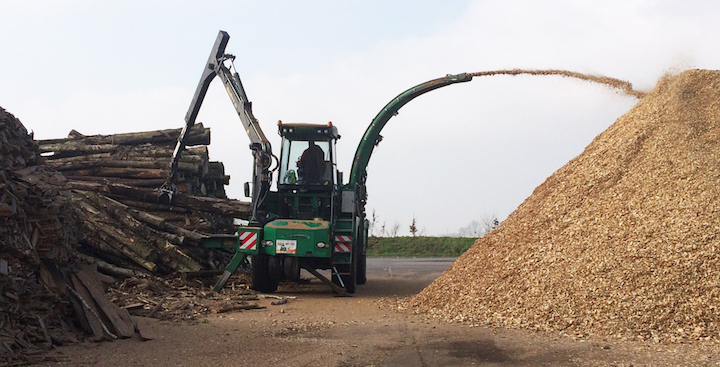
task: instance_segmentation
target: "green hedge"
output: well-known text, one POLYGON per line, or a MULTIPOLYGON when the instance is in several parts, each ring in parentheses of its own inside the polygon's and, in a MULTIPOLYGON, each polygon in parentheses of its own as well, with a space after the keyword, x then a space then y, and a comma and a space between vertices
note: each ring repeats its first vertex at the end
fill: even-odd
POLYGON ((457 257, 470 248, 476 239, 474 238, 452 237, 369 237, 367 256, 435 257, 457 257))

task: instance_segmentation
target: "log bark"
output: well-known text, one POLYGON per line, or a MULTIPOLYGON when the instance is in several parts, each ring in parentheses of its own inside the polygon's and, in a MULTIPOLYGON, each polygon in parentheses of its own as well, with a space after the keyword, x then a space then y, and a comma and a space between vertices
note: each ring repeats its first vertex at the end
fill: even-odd
MULTIPOLYGON (((67 159, 49 160, 45 162, 46 166, 59 171, 65 171, 80 170, 92 168, 117 168, 148 169, 160 169, 165 170, 169 168, 170 160, 114 160, 109 157, 106 159, 79 159, 69 160, 67 159)), ((202 167, 201 162, 187 162, 179 161, 177 170, 182 171, 195 173, 199 172, 202 167)))
POLYGON ((201 269, 200 263, 188 255, 171 243, 166 241, 163 247, 163 261, 176 271, 185 272, 195 272, 201 269))
POLYGON ((54 153, 54 155, 63 156, 72 155, 87 154, 110 153, 116 151, 119 146, 112 144, 90 145, 79 142, 65 142, 67 143, 44 144, 40 149, 40 153, 54 153))
MULTIPOLYGON (((173 206, 178 206, 198 211, 222 215, 227 217, 242 218, 248 217, 251 213, 251 204, 232 199, 223 199, 193 196, 179 193, 173 197, 173 206)), ((157 202, 157 191, 148 189, 138 188, 120 184, 86 182, 69 180, 66 184, 64 188, 106 193, 123 197, 130 199, 153 203, 157 202)))
POLYGON ((198 235, 194 236, 186 241, 185 236, 166 232, 147 227, 134 216, 144 217, 138 211, 130 208, 123 204, 99 194, 90 192, 78 192, 83 195, 94 204, 100 207, 114 219, 118 221, 116 227, 122 226, 133 234, 146 239, 150 240, 155 243, 161 242, 162 239, 170 241, 176 244, 181 245, 192 242, 197 246, 202 237, 198 235))
POLYGON ((98 210, 85 202, 77 201, 76 213, 81 220, 83 225, 92 235, 85 236, 85 241, 94 244, 99 248, 107 246, 112 247, 137 264, 150 271, 155 271, 157 268, 156 261, 158 257, 157 250, 150 245, 142 241, 136 239, 113 226, 108 224, 111 220, 104 215, 98 210))
MULTIPOLYGON (((139 213, 118 202, 95 193, 89 192, 80 193, 115 220, 115 228, 120 229, 130 240, 115 237, 116 240, 135 250, 130 244, 137 246, 144 245, 148 247, 153 246, 152 251, 157 251, 159 257, 163 264, 177 271, 196 271, 200 269, 200 264, 181 250, 175 245, 183 245, 187 239, 183 236, 165 232, 151 228, 135 218, 133 214, 156 223, 161 227, 164 221, 139 213), (138 237, 146 240, 139 242, 138 237)), ((202 236, 185 231, 190 236, 187 240, 197 246, 202 236)), ((105 228, 102 223, 95 223, 100 228, 107 233, 111 233, 111 229, 105 228)))
POLYGON ((184 214, 191 213, 191 211, 185 208, 163 205, 165 204, 143 202, 143 201, 132 200, 119 196, 111 195, 107 196, 130 207, 141 209, 151 214, 160 215, 166 220, 170 217, 176 215, 184 218, 184 214), (164 213, 168 213, 167 217, 164 213), (158 212, 162 213, 164 214, 158 214, 158 212))
POLYGON ((123 268, 106 262, 99 259, 98 258, 80 253, 77 253, 76 256, 80 259, 88 263, 97 265, 98 269, 108 273, 128 278, 133 277, 141 278, 149 276, 148 274, 131 269, 123 268))
POLYGON ((168 177, 169 173, 169 169, 147 169, 135 168, 113 167, 97 167, 95 168, 66 170, 62 172, 69 177, 76 176, 94 176, 113 177, 135 179, 164 179, 168 177))
MULTIPOLYGON (((160 179, 134 179, 118 178, 114 178, 91 176, 79 176, 73 175, 71 180, 105 183, 112 181, 112 183, 125 185, 127 186, 145 188, 150 188, 154 189, 159 187, 168 180, 164 178, 160 179)), ((183 182, 183 179, 178 180, 179 183, 183 182)))
MULTIPOLYGON (((180 135, 181 129, 168 129, 145 132, 128 133, 108 135, 79 136, 72 138, 39 140, 38 143, 41 147, 58 144, 79 143, 87 145, 114 144, 112 145, 136 145, 149 143, 152 144, 174 144, 180 135)), ((198 123, 189 131, 186 140, 186 146, 201 145, 206 145, 210 144, 210 130, 205 128, 202 123, 198 123)))

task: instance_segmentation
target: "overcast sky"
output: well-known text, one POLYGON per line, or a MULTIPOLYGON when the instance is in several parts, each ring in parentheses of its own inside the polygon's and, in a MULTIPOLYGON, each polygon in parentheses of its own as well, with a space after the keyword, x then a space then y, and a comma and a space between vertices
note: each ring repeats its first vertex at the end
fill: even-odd
MULTIPOLYGON (((0 0, 0 106, 17 116, 37 139, 65 137, 72 128, 86 135, 119 133, 180 127, 219 29, 231 34, 227 50, 238 57, 235 62, 257 118, 279 154, 276 122, 334 123, 340 129, 339 166, 348 178, 354 150, 369 123, 384 105, 401 92, 417 84, 449 74, 513 68, 562 69, 629 80, 639 90, 651 90, 662 74, 693 68, 716 69, 720 66, 720 3, 712 1, 461 1, 457 0, 369 1, 22 1, 0 0)), ((552 173, 581 152, 591 141, 638 101, 602 86, 560 77, 496 76, 479 78, 428 93, 407 104, 382 132, 384 139, 371 158, 368 170, 368 212, 375 210, 381 223, 400 226, 399 234, 406 235, 413 216, 426 235, 453 233, 470 222, 494 215, 503 220, 552 173)), ((211 159, 223 161, 232 179, 227 191, 231 197, 241 198, 243 182, 251 180, 252 160, 247 138, 220 81, 214 81, 197 120, 212 129, 211 159)))

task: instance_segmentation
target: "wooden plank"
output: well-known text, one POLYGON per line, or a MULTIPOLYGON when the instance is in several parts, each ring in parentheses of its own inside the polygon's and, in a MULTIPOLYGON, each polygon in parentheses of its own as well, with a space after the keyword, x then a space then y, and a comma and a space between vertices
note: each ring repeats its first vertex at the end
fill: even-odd
POLYGON ((75 274, 70 275, 73 288, 77 294, 81 299, 77 300, 83 313, 78 313, 79 315, 85 322, 81 322, 88 332, 93 334, 92 341, 99 341, 105 338, 105 334, 102 325, 102 321, 97 317, 101 314, 98 311, 98 307, 95 303, 92 296, 89 291, 78 278, 75 274))
POLYGON ((115 331, 119 338, 128 338, 134 336, 134 328, 132 321, 123 316, 128 313, 122 310, 116 305, 105 298, 103 289, 99 281, 95 276, 96 270, 95 266, 85 265, 80 271, 76 273, 77 277, 87 289, 103 314, 105 315, 111 324, 107 326, 115 331))
POLYGON ((150 340, 157 339, 158 335, 155 329, 155 325, 157 322, 157 320, 152 318, 137 316, 132 316, 132 320, 135 325, 141 340, 145 341, 150 340))

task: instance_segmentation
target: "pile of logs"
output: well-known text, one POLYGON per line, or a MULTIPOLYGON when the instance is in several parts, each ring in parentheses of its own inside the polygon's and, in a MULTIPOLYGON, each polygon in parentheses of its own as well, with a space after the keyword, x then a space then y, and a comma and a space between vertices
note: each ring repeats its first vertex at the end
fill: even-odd
POLYGON ((85 234, 80 241, 81 251, 100 260, 100 268, 118 274, 131 274, 136 271, 147 271, 152 273, 187 272, 215 266, 215 252, 200 249, 202 235, 198 233, 233 233, 233 218, 246 218, 250 212, 248 204, 226 198, 224 186, 230 182, 222 163, 210 161, 207 145, 210 141, 210 130, 197 123, 189 132, 186 139, 187 148, 181 152, 175 181, 179 192, 173 197, 173 206, 158 203, 158 189, 168 179, 170 162, 181 129, 162 130, 121 134, 84 136, 73 129, 67 138, 38 141, 42 164, 63 174, 69 180, 63 187, 72 190, 72 210, 85 234))
POLYGON ((78 234, 73 216, 69 214, 71 192, 63 188, 66 180, 63 175, 38 165, 39 161, 38 146, 19 120, 0 107, 0 359, 17 357, 19 351, 31 349, 36 345, 44 346, 62 343, 65 338, 63 333, 68 303, 42 284, 44 262, 65 262, 71 257, 76 246, 78 234))
MULTIPOLYGON (((107 181, 135 186, 156 188, 162 185, 168 177, 170 162, 181 129, 155 131, 109 135, 84 136, 73 129, 67 138, 44 140, 38 142, 44 165, 61 172, 67 177, 76 180, 99 182, 107 181)), ((207 146, 210 142, 210 129, 198 123, 190 130, 186 139, 187 149, 180 155, 176 182, 178 191, 189 194, 225 198, 224 185, 229 184, 229 176, 225 176, 223 164, 219 162, 210 162, 207 146)))
POLYGON ((202 233, 234 233, 233 218, 247 218, 250 211, 249 204, 226 198, 224 186, 230 182, 221 162, 210 162, 207 145, 210 141, 210 130, 199 124, 191 129, 186 140, 188 147, 181 153, 176 180, 178 191, 173 197, 172 206, 158 202, 158 189, 168 177, 171 158, 180 129, 152 131, 123 134, 85 136, 73 130, 66 139, 42 140, 38 142, 44 166, 56 169, 68 178, 63 188, 72 190, 72 212, 77 217, 82 234, 79 249, 84 255, 91 256, 103 271, 125 276, 141 271, 157 274, 165 274, 173 272, 195 272, 206 268, 215 269, 217 260, 215 251, 201 249, 202 233))
POLYGON ((131 334, 127 321, 109 322, 127 316, 102 300, 103 286, 91 278, 103 279, 102 274, 86 271, 80 264, 89 264, 106 274, 122 278, 140 278, 171 273, 199 273, 223 267, 232 255, 224 250, 202 248, 201 241, 209 233, 233 233, 233 218, 248 218, 251 209, 249 204, 225 197, 224 186, 229 181, 220 162, 210 162, 208 154, 209 130, 197 125, 191 132, 187 143, 194 146, 181 153, 178 192, 174 197, 172 206, 158 203, 158 187, 166 180, 171 154, 180 129, 104 136, 84 136, 73 131, 68 139, 35 141, 18 119, 0 108, 0 265, 0 362, 72 340, 70 315, 75 315, 80 324, 97 337, 113 334, 123 336, 131 334), (99 333, 92 313, 99 313, 107 329, 99 333))

